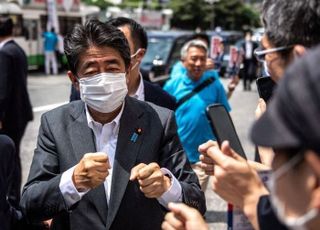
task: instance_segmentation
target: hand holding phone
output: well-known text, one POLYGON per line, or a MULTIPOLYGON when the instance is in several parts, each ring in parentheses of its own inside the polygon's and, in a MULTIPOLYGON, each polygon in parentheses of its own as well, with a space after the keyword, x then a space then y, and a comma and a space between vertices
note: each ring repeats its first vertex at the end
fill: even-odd
POLYGON ((246 159, 247 159, 243 149, 230 115, 222 104, 214 104, 208 106, 206 112, 207 112, 207 116, 209 120, 214 133, 217 139, 219 146, 221 146, 222 142, 226 140, 230 142, 229 143, 232 149, 241 156, 246 159))
POLYGON ((270 99, 272 96, 274 89, 276 85, 274 81, 270 78, 272 77, 259 77, 261 78, 257 78, 256 82, 257 86, 257 88, 260 98, 265 99, 263 100, 267 103, 270 99))

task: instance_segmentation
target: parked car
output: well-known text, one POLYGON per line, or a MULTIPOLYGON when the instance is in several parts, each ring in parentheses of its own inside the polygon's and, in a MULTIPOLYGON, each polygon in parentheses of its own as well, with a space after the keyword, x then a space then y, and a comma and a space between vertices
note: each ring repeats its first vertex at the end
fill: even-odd
POLYGON ((161 84, 165 82, 168 78, 171 69, 175 62, 177 62, 180 58, 180 51, 184 43, 195 33, 191 31, 147 31, 148 39, 148 48, 140 66, 141 73, 146 80, 157 83, 161 84))

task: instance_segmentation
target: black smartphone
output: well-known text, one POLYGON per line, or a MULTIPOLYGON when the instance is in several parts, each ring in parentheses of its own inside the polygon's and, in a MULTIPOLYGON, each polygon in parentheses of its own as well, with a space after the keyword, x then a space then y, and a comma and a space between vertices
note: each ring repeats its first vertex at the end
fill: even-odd
POLYGON ((260 98, 265 99, 263 100, 267 103, 272 96, 274 89, 276 85, 274 81, 270 78, 272 77, 259 77, 261 78, 257 78, 256 82, 257 86, 257 88, 260 98))
POLYGON ((214 133, 217 139, 219 146, 221 146, 222 141, 228 140, 232 149, 244 158, 247 159, 238 136, 232 120, 230 115, 222 104, 211 104, 213 105, 209 105, 206 109, 206 113, 209 120, 214 133))

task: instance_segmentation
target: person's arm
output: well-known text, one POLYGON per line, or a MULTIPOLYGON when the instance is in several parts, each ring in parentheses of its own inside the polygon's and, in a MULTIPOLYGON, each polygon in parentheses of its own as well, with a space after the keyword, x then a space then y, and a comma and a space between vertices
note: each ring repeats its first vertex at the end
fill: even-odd
POLYGON ((239 80, 239 76, 237 75, 233 77, 232 78, 228 84, 227 88, 228 87, 227 97, 228 101, 231 97, 235 89, 238 84, 239 80))
POLYGON ((7 106, 8 101, 9 93, 12 89, 12 84, 10 80, 10 72, 11 72, 10 68, 12 68, 11 60, 10 56, 3 51, 0 51, 0 68, 1 72, 0 77, 0 129, 2 129, 2 124, 4 116, 5 110, 6 109, 8 105, 7 106))
POLYGON ((248 163, 246 160, 233 151, 227 141, 223 142, 220 151, 218 144, 212 141, 210 141, 198 147, 201 154, 200 159, 202 162, 202 166, 208 175, 213 175, 213 190, 222 198, 228 202, 239 207, 245 214, 255 229, 258 229, 257 205, 261 196, 269 193, 264 186, 257 173, 248 163))
POLYGON ((144 193, 146 197, 151 198, 157 198, 160 204, 166 208, 168 208, 168 202, 182 202, 182 190, 181 186, 179 182, 175 177, 169 170, 165 168, 161 168, 157 163, 154 162, 147 165, 142 162, 131 170, 130 181, 137 180, 140 186, 140 190, 144 193))
POLYGON ((260 197, 257 207, 257 210, 258 222, 260 230, 267 230, 272 229, 283 230, 287 230, 287 229, 278 219, 271 205, 271 203, 268 195, 265 195, 260 197))
POLYGON ((41 124, 39 130, 38 140, 29 174, 28 181, 24 187, 22 194, 20 205, 26 217, 35 221, 43 221, 51 218, 62 211, 68 210, 68 208, 64 201, 63 197, 60 191, 59 184, 61 177, 59 170, 59 157, 52 133, 51 133, 49 125, 45 114, 41 118, 41 124))
POLYGON ((164 127, 164 134, 162 146, 160 150, 160 154, 161 158, 160 165, 168 169, 179 181, 182 188, 182 201, 186 204, 199 210, 200 214, 204 214, 206 210, 206 205, 204 193, 201 190, 198 180, 197 176, 192 169, 190 164, 187 158, 186 154, 182 148, 177 132, 177 127, 174 112, 170 111, 170 115, 167 120, 164 127))
MULTIPOLYGON (((199 210, 203 215, 206 210, 205 198, 203 193, 200 188, 196 174, 192 170, 189 162, 187 159, 186 155, 182 149, 177 133, 177 129, 175 120, 174 116, 174 112, 170 111, 168 117, 165 122, 164 127, 164 131, 163 140, 161 144, 160 143, 161 148, 159 150, 159 160, 158 164, 152 163, 152 168, 165 169, 170 171, 170 172, 174 177, 170 178, 171 182, 169 185, 168 177, 169 175, 162 177, 166 173, 161 173, 160 178, 163 182, 162 184, 165 186, 160 195, 158 194, 157 198, 159 198, 167 191, 173 183, 175 178, 179 181, 179 185, 181 186, 181 201, 199 210)), ((177 192, 173 192, 171 197, 180 200, 180 196, 177 192)), ((136 171, 131 173, 131 179, 136 179, 136 171)), ((173 200, 167 199, 166 203, 173 200)), ((140 166, 136 166, 143 168, 146 166, 140 166)), ((165 206, 167 207, 167 203, 165 206)))
POLYGON ((78 193, 85 192, 98 186, 104 182, 110 167, 108 163, 108 158, 105 153, 86 153, 77 164, 75 161, 75 167, 62 173, 60 164, 62 155, 70 153, 60 153, 55 141, 56 137, 52 133, 56 126, 45 114, 41 118, 41 123, 39 131, 37 146, 34 155, 27 183, 24 187, 20 204, 23 211, 27 218, 32 220, 39 221, 46 220, 52 218, 62 211, 69 211, 74 208, 77 203, 81 199, 81 195, 72 199, 67 199, 74 194, 75 188, 78 193), (74 187, 73 190, 68 188, 66 181, 74 187))
POLYGON ((168 213, 167 213, 161 226, 163 230, 176 230, 180 229, 193 230, 207 230, 209 229, 204 219, 199 212, 195 209, 187 206, 187 205, 180 203, 170 203, 168 208, 172 211, 168 213))

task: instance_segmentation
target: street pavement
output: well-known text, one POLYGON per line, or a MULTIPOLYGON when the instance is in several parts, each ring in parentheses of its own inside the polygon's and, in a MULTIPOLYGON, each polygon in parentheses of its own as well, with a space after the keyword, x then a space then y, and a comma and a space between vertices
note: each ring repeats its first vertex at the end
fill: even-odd
MULTIPOLYGON (((45 76, 44 74, 34 73, 30 73, 28 80, 28 88, 34 112, 34 120, 28 124, 24 137, 21 144, 21 159, 23 174, 23 184, 26 182, 36 143, 41 115, 45 112, 54 108, 60 105, 68 102, 70 93, 70 81, 65 73, 54 76, 45 76)), ((248 139, 248 135, 251 125, 254 120, 254 113, 258 99, 258 96, 254 81, 252 84, 252 91, 243 91, 241 81, 229 101, 232 107, 231 116, 233 120, 244 149, 249 159, 254 158, 254 148, 248 139)), ((218 230, 223 230, 227 229, 226 224, 226 203, 217 196, 211 189, 211 184, 206 191, 207 207, 206 219, 211 229, 218 230)), ((226 86, 228 79, 221 79, 223 84, 226 86)))

